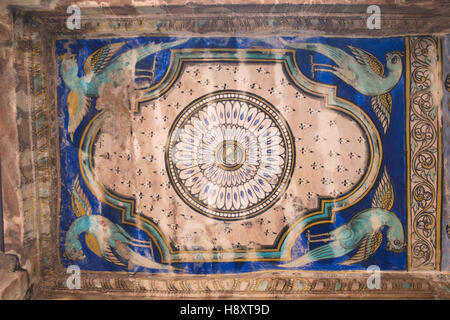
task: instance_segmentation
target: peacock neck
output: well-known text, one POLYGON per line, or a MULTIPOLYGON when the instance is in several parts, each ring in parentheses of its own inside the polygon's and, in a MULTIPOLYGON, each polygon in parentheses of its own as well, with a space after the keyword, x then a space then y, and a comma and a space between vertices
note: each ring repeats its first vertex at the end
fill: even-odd
POLYGON ((387 238, 390 239, 394 239, 402 236, 403 231, 403 228, 401 223, 396 214, 388 210, 383 209, 379 208, 374 208, 372 214, 375 214, 379 220, 380 226, 386 226, 388 227, 387 232, 387 238))
POLYGON ((391 236, 398 236, 403 233, 403 227, 401 222, 395 213, 386 210, 386 213, 387 211, 385 226, 386 224, 389 228, 387 231, 387 237, 391 239, 391 236))
POLYGON ((79 91, 83 91, 83 85, 81 79, 77 76, 76 75, 74 76, 71 74, 66 74, 64 77, 64 81, 68 87, 72 90, 79 91))
POLYGON ((73 242, 77 240, 78 240, 79 235, 89 230, 91 225, 90 220, 90 216, 83 216, 78 218, 70 228, 68 232, 67 238, 71 240, 73 242))
POLYGON ((387 76, 384 80, 384 81, 389 88, 393 88, 399 81, 401 77, 402 73, 402 67, 400 67, 400 68, 392 70, 389 70, 389 72, 387 76))

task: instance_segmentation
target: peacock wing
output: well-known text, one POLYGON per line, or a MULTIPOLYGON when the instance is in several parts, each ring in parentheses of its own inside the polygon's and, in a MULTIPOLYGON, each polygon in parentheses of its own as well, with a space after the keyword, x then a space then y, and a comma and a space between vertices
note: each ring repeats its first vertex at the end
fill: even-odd
POLYGON ((86 60, 84 66, 84 72, 86 75, 92 73, 97 73, 104 69, 108 64, 117 51, 126 43, 121 41, 120 43, 111 43, 104 46, 98 49, 91 54, 86 60))
POLYGON ((390 210, 393 206, 394 200, 394 191, 392 183, 389 175, 387 172, 386 168, 384 168, 383 174, 381 179, 377 187, 374 195, 372 201, 372 207, 377 208, 381 208, 386 210, 390 210))
POLYGON ((380 76, 384 76, 384 67, 383 65, 378 58, 371 53, 360 48, 354 47, 350 45, 348 45, 348 46, 358 63, 359 63, 364 66, 368 67, 376 74, 380 76))
POLYGON ((341 265, 349 265, 361 262, 367 259, 376 252, 379 248, 383 240, 383 236, 381 231, 377 231, 372 234, 365 237, 362 241, 360 246, 355 254, 349 259, 341 263, 341 265))

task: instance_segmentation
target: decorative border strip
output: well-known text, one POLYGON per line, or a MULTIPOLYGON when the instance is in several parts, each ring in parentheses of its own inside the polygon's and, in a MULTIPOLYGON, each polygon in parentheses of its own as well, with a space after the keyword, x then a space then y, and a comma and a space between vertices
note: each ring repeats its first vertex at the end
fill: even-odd
POLYGON ((380 5, 382 16, 381 28, 371 30, 367 28, 367 20, 370 15, 367 11, 368 5, 324 4, 261 4, 217 5, 170 5, 154 7, 140 8, 139 13, 132 7, 109 7, 105 12, 105 8, 82 8, 81 28, 77 30, 67 30, 66 25, 67 14, 65 8, 53 11, 22 11, 32 19, 37 16, 47 20, 49 28, 59 34, 74 35, 83 35, 87 33, 108 34, 117 32, 176 33, 203 35, 208 33, 237 34, 242 37, 244 32, 252 35, 269 33, 305 36, 305 32, 318 35, 344 35, 348 34, 366 36, 388 36, 445 32, 450 29, 450 22, 447 18, 449 6, 438 2, 423 6, 415 5, 411 3, 396 5, 380 5), (423 22, 418 25, 417 21, 423 22))
POLYGON ((31 41, 30 72, 30 85, 32 97, 31 124, 31 140, 32 144, 34 168, 33 169, 33 178, 35 182, 35 221, 38 235, 37 236, 40 267, 40 276, 50 272, 53 263, 52 244, 53 240, 51 226, 52 218, 55 212, 51 210, 53 201, 52 194, 54 183, 52 179, 51 162, 52 154, 50 134, 51 132, 51 120, 49 94, 53 84, 48 80, 50 74, 46 68, 45 60, 46 52, 42 41, 39 39, 43 35, 36 29, 30 36, 31 41))
POLYGON ((375 297, 381 298, 394 297, 403 297, 414 298, 438 296, 436 283, 430 279, 415 277, 403 274, 381 274, 380 281, 380 289, 370 289, 367 285, 368 274, 357 273, 344 277, 322 276, 315 274, 307 274, 275 275, 265 274, 246 276, 203 277, 175 278, 150 277, 144 278, 114 277, 103 276, 83 275, 80 284, 81 289, 76 291, 67 290, 65 277, 46 277, 43 283, 43 295, 59 294, 74 295, 90 293, 88 295, 103 294, 107 290, 110 295, 120 294, 122 297, 124 293, 136 297, 176 298, 183 297, 195 298, 207 296, 211 298, 218 297, 222 298, 227 297, 242 298, 281 297, 288 298, 307 297, 311 298, 323 296, 341 298, 353 296, 360 298, 375 297))
POLYGON ((442 145, 440 121, 441 117, 441 101, 440 62, 440 41, 437 37, 429 36, 409 37, 409 61, 408 65, 410 69, 409 78, 409 92, 407 86, 407 104, 409 119, 407 119, 407 145, 410 145, 407 168, 408 172, 408 185, 409 189, 408 210, 409 223, 408 230, 409 241, 408 270, 440 270, 440 239, 441 199, 442 145))

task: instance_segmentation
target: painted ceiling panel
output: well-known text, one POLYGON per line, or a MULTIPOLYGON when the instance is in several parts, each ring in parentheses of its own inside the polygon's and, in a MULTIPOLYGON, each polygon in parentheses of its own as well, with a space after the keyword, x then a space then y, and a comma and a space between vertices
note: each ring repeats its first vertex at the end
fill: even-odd
POLYGON ((412 36, 404 31, 417 21, 412 14, 399 24, 395 7, 386 11, 390 28, 369 31, 356 6, 344 17, 312 11, 310 15, 302 15, 303 5, 288 13, 285 5, 269 8, 265 6, 237 6, 221 16, 210 7, 193 7, 190 16, 183 5, 129 13, 124 8, 96 18, 94 9, 85 9, 79 30, 67 29, 65 13, 28 12, 18 13, 16 61, 23 61, 25 66, 18 74, 18 103, 30 112, 18 115, 18 135, 22 146, 20 157, 23 179, 24 235, 40 294, 46 297, 90 294, 139 297, 218 297, 273 298, 273 294, 285 298, 310 297, 428 297, 448 294, 448 217, 446 197, 448 109, 444 82, 448 61, 448 36, 433 34, 430 26, 412 36), (75 293, 68 284, 68 272, 74 268, 81 271, 80 289, 75 293), (372 270, 382 271, 380 290, 372 290, 366 279, 372 270))
MULTIPOLYGON (((377 265, 383 270, 406 270, 408 265, 407 238, 407 169, 407 155, 411 152, 405 119, 409 108, 405 74, 409 71, 410 39, 274 38, 141 38, 58 40, 55 47, 57 60, 60 167, 62 187, 59 217, 60 253, 64 267, 76 263, 86 270, 147 272, 214 273, 234 273, 264 270, 365 270, 368 266, 377 265)), ((419 184, 414 191, 420 199, 419 207, 432 200, 439 204, 429 191, 419 184)), ((417 46, 432 45, 434 38, 417 39, 417 46)), ((412 52, 412 59, 421 59, 421 53, 412 52)), ((426 53, 438 60, 438 51, 426 53)))

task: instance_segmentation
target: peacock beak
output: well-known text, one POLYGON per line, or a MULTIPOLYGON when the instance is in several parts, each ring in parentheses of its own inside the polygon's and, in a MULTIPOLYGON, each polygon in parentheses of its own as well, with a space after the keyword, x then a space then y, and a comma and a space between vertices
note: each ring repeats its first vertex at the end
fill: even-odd
POLYGON ((405 243, 398 249, 393 249, 393 252, 397 253, 401 253, 404 249, 406 247, 406 243, 405 243))
POLYGON ((58 61, 63 61, 65 58, 66 60, 66 58, 68 54, 66 53, 59 55, 57 58, 58 61))

